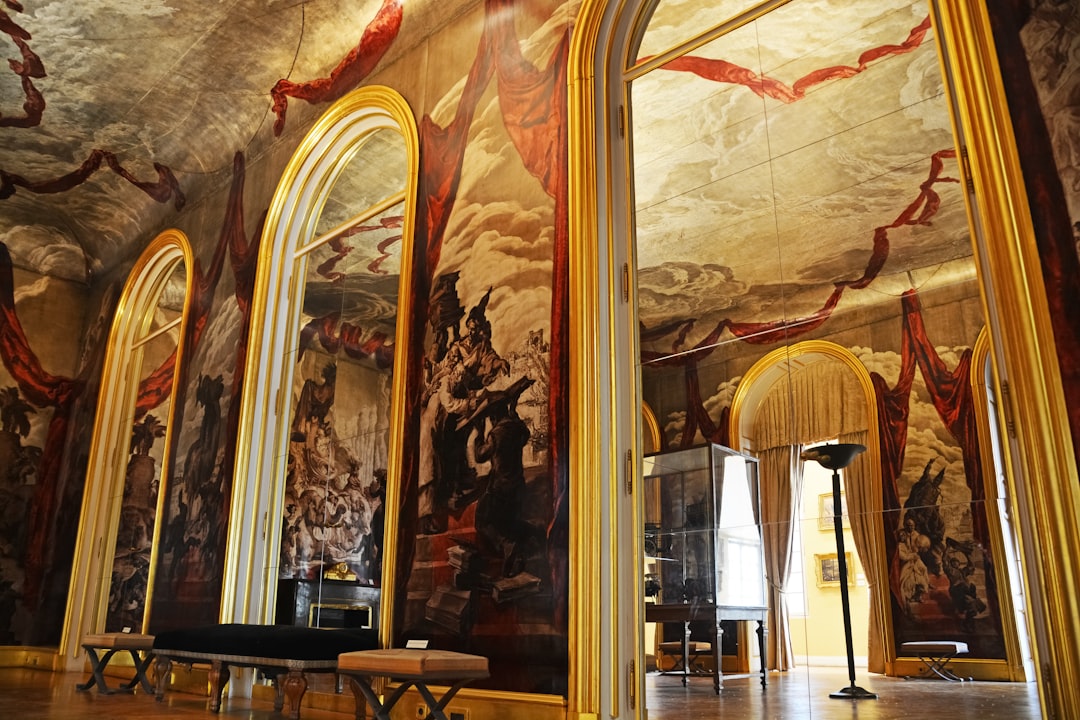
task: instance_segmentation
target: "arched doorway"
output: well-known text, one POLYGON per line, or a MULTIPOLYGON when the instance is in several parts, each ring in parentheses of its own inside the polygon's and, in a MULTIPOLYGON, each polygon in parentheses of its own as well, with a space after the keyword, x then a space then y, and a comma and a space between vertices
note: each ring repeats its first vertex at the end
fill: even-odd
MULTIPOLYGON (((573 457, 574 466, 586 475, 600 468, 602 478, 618 478, 640 446, 634 422, 639 414, 634 404, 642 392, 638 370, 644 342, 638 342, 639 308, 633 293, 641 290, 640 266, 635 274, 634 219, 644 209, 632 200, 641 176, 635 174, 630 139, 636 128, 633 82, 666 64, 672 70, 705 77, 718 67, 731 71, 730 64, 688 62, 691 52, 719 62, 725 58, 708 55, 710 42, 745 27, 788 3, 767 3, 718 11, 715 25, 681 45, 675 41, 639 52, 641 36, 654 11, 686 9, 676 3, 644 4, 615 8, 585 4, 578 27, 571 79, 573 107, 587 131, 571 140, 571 150, 588 159, 572 164, 572 182, 582 183, 579 192, 571 192, 571 217, 588 217, 599 209, 599 228, 585 222, 578 228, 588 240, 573 245, 579 252, 572 266, 584 277, 600 277, 600 283, 571 283, 573 305, 596 310, 597 320, 584 317, 572 331, 582 346, 599 336, 601 357, 613 356, 615 361, 605 366, 584 361, 581 386, 613 388, 601 403, 582 411, 584 426, 601 428, 595 437, 583 435, 573 457), (623 288, 623 298, 608 305, 600 289, 606 287, 623 288), (590 183, 600 176, 598 192, 590 183)), ((583 635, 582 641, 615 650, 610 662, 601 666, 600 677, 609 678, 597 700, 599 706, 617 709, 627 701, 637 708, 639 676, 623 648, 641 646, 615 626, 583 635)), ((792 324, 781 327, 757 318, 740 327, 737 317, 722 328, 744 339, 755 333, 763 344, 781 339, 765 337, 774 329, 790 339, 820 327, 841 304, 808 306, 805 313, 778 311, 792 324)), ((615 617, 637 616, 641 585, 633 581, 633 558, 624 561, 619 551, 603 559, 612 574, 597 580, 596 595, 603 596, 602 583, 609 578, 614 586, 615 617)), ((624 535, 620 547, 630 547, 637 523, 622 520, 641 512, 632 499, 620 495, 621 484, 600 482, 612 514, 597 516, 624 535)), ((865 290, 883 267, 870 264, 860 278, 859 271, 834 277, 834 290, 865 290)), ((899 281, 894 297, 927 287, 924 279, 911 275, 899 281)), ((751 71, 740 79, 764 97, 767 73, 751 71)), ((675 91, 668 108, 701 110, 686 94, 675 91)), ((700 25, 693 13, 683 13, 681 27, 677 13, 666 17, 674 28, 700 25)), ((681 349, 683 369, 685 357, 706 347, 688 340, 681 349)), ((737 378, 749 363, 735 361, 726 370, 728 377, 737 378)), ((899 48, 917 35, 918 23, 911 26, 909 36, 891 44, 899 48)), ((588 400, 589 392, 572 386, 572 398, 588 400)), ((808 83, 820 82, 826 75, 815 75, 808 83)), ((963 215, 964 198, 955 206, 963 215)), ((944 147, 947 154, 953 143, 950 137, 944 147)), ((716 417, 708 431, 719 429, 716 417)), ((660 417, 666 417, 662 407, 655 407, 660 417)), ((973 272, 967 278, 978 288, 973 272)), ((947 110, 941 117, 950 125, 947 110)), ((583 497, 584 508, 594 507, 583 497)), ((660 156, 664 148, 652 148, 660 156)))

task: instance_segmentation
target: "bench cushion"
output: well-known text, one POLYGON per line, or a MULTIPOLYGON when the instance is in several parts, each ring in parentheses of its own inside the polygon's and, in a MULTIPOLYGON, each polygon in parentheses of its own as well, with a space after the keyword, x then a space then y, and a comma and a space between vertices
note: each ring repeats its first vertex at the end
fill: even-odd
POLYGON ((343 674, 354 673, 376 675, 394 678, 415 677, 431 679, 450 678, 454 679, 483 678, 488 676, 488 661, 486 657, 450 651, 430 649, 412 649, 397 648, 342 653, 338 659, 338 671, 343 674))
POLYGON ((111 650, 151 650, 154 640, 154 636, 145 634, 113 632, 115 633, 106 633, 88 634, 84 636, 81 643, 83 647, 90 647, 111 650))
POLYGON ((191 655, 237 656, 302 661, 335 660, 342 652, 378 648, 378 632, 373 629, 327 629, 279 625, 221 624, 158 633, 153 641, 153 650, 176 651, 191 655))

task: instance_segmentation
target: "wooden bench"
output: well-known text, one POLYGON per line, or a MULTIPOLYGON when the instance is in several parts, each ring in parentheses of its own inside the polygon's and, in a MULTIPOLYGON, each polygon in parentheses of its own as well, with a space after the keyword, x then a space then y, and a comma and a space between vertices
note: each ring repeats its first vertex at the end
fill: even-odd
POLYGON ((173 662, 186 665, 209 664, 210 710, 216 712, 220 709, 222 691, 230 677, 230 667, 253 668, 272 678, 275 690, 274 710, 280 713, 288 703, 287 716, 292 720, 299 719, 302 698, 307 688, 306 672, 336 672, 339 655, 344 652, 377 648, 378 644, 377 630, 372 629, 326 629, 278 625, 223 624, 219 625, 159 633, 154 640, 153 653, 158 662, 157 701, 162 701, 169 682, 173 662))
MULTIPOLYGON (((966 680, 949 670, 947 666, 956 655, 968 653, 968 646, 965 642, 951 641, 915 641, 901 643, 901 654, 918 656, 924 666, 921 673, 921 677, 928 677, 932 674, 943 679, 956 682, 966 680)), ((969 676, 968 681, 973 680, 969 676)))
POLYGON ((154 639, 154 635, 116 632, 108 633, 88 634, 83 637, 81 645, 87 652, 90 664, 91 675, 86 682, 76 684, 76 689, 80 691, 88 690, 96 685, 100 694, 112 694, 120 692, 134 692, 136 686, 141 684, 145 692, 152 694, 155 690, 145 673, 153 658, 151 651, 154 639), (129 652, 136 672, 131 680, 117 688, 109 689, 106 683, 103 672, 116 652, 129 652), (103 656, 99 656, 98 650, 106 651, 103 656))
POLYGON ((390 711, 410 687, 415 687, 431 711, 424 720, 447 720, 445 709, 450 701, 464 685, 475 680, 489 677, 488 661, 486 657, 450 651, 421 649, 376 649, 344 653, 339 656, 337 666, 338 673, 349 678, 356 701, 356 720, 364 720, 365 702, 371 707, 375 720, 390 720, 390 711), (380 701, 370 683, 373 677, 386 677, 399 683, 384 701, 380 701), (450 685, 437 699, 429 687, 430 682, 450 685))

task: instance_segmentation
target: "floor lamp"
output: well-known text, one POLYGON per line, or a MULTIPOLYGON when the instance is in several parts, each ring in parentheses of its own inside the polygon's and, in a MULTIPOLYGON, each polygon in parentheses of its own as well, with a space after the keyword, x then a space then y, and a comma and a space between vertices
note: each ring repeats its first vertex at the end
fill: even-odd
POLYGON ((849 465, 866 447, 860 444, 846 444, 842 443, 817 446, 803 451, 800 456, 803 461, 815 461, 825 468, 832 470, 833 519, 837 550, 849 679, 849 686, 831 694, 829 698, 846 699, 877 699, 878 696, 856 685, 852 636, 848 582, 848 571, 845 554, 839 470, 849 465))

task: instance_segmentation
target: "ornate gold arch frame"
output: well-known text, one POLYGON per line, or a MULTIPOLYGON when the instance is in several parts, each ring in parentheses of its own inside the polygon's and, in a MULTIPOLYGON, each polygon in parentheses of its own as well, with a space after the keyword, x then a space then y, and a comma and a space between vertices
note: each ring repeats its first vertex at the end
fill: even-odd
MULTIPOLYGON (((81 668, 83 652, 79 643, 84 633, 101 631, 104 627, 115 547, 123 495, 125 451, 131 442, 131 426, 122 426, 120 419, 129 418, 137 396, 139 377, 131 377, 128 359, 133 350, 149 329, 160 294, 178 264, 183 262, 185 270, 185 301, 180 318, 162 330, 176 329, 178 337, 173 378, 180 377, 185 335, 193 283, 193 257, 188 237, 178 230, 170 229, 158 235, 137 260, 122 291, 109 335, 87 466, 87 475, 79 523, 72 577, 59 653, 65 664, 81 668)), ((174 427, 176 382, 170 390, 170 404, 161 469, 162 476, 169 466, 174 427)), ((149 620, 160 524, 156 522, 147 591, 146 611, 143 621, 144 629, 149 620)), ((160 519, 166 494, 164 477, 155 515, 160 519)))

